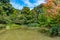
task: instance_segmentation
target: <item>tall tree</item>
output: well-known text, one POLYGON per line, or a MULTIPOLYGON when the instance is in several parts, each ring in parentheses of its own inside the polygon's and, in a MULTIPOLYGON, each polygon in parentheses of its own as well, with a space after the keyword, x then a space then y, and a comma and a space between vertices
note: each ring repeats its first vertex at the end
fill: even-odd
POLYGON ((7 3, 11 2, 9 1, 11 0, 0 0, 0 2, 7 3))

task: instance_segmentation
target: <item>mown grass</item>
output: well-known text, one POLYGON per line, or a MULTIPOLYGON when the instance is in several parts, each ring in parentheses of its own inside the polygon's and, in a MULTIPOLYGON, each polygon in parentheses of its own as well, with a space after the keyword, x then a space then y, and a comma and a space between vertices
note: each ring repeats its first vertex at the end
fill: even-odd
POLYGON ((60 38, 58 37, 52 38, 47 36, 40 33, 35 30, 24 30, 21 29, 17 30, 9 30, 5 32, 2 34, 0 34, 0 40, 60 40, 60 38))
MULTIPOLYGON (((41 30, 40 29, 45 29, 45 28, 42 28, 41 27, 39 28, 39 27, 27 27, 26 25, 16 25, 16 24, 9 24, 5 26, 9 26, 10 28, 10 29, 3 32, 2 34, 0 34, 0 40, 60 40, 60 37, 54 37, 54 38, 51 38, 51 37, 47 36, 47 34, 44 33, 44 34, 43 33, 40 33, 41 30)), ((42 31, 43 31, 43 30, 42 31)))

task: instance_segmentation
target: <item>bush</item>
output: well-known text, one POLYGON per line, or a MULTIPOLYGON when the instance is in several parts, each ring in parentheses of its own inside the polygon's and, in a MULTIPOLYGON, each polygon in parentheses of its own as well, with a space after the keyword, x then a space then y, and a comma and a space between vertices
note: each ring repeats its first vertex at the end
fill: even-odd
POLYGON ((20 27, 20 25, 12 24, 7 24, 7 28, 9 25, 9 29, 19 29, 20 27))
POLYGON ((49 31, 49 33, 51 37, 59 35, 58 34, 58 28, 56 27, 52 27, 49 31))
POLYGON ((41 25, 37 23, 32 23, 27 25, 30 27, 39 27, 41 25))
POLYGON ((60 26, 58 29, 58 35, 60 38, 60 26))
POLYGON ((57 26, 51 28, 49 31, 50 36, 60 36, 60 26, 57 25, 57 26))
POLYGON ((5 29, 6 27, 6 25, 2 24, 0 24, 0 29, 5 29))
POLYGON ((39 32, 43 33, 47 33, 49 31, 45 29, 40 29, 39 32))

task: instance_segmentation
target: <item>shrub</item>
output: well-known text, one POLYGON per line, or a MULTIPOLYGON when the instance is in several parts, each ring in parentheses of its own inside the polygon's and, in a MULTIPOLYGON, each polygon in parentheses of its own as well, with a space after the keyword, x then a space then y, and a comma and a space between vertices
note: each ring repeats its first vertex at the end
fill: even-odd
POLYGON ((58 29, 58 35, 60 38, 60 26, 58 29))
POLYGON ((58 34, 58 28, 56 27, 52 27, 49 31, 49 33, 51 37, 59 35, 58 34))
POLYGON ((9 25, 9 29, 19 29, 20 27, 20 25, 12 24, 7 24, 6 26, 8 27, 9 25))
POLYGON ((39 27, 41 25, 37 23, 31 23, 27 25, 30 27, 39 27))
POLYGON ((6 25, 2 24, 0 24, 0 29, 5 29, 6 27, 6 25))
POLYGON ((50 36, 60 36, 60 26, 59 25, 55 25, 57 26, 51 28, 49 31, 50 36))

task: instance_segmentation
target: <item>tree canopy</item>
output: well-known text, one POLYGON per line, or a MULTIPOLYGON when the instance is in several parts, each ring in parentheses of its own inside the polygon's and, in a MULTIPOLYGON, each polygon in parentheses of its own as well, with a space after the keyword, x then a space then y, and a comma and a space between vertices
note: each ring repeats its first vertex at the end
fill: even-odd
POLYGON ((46 25, 46 26, 50 25, 50 26, 54 23, 55 24, 59 24, 60 20, 59 22, 60 18, 59 17, 60 15, 60 2, 59 4, 60 1, 58 0, 46 0, 46 3, 41 4, 35 7, 34 7, 31 11, 29 7, 23 7, 23 9, 21 10, 16 9, 13 7, 12 6, 10 3, 10 0, 0 0, 0 23, 6 23, 7 24, 12 23, 22 25, 32 25, 30 24, 37 26, 35 25, 39 26, 46 25), (57 20, 56 21, 56 19, 57 19, 57 20))

